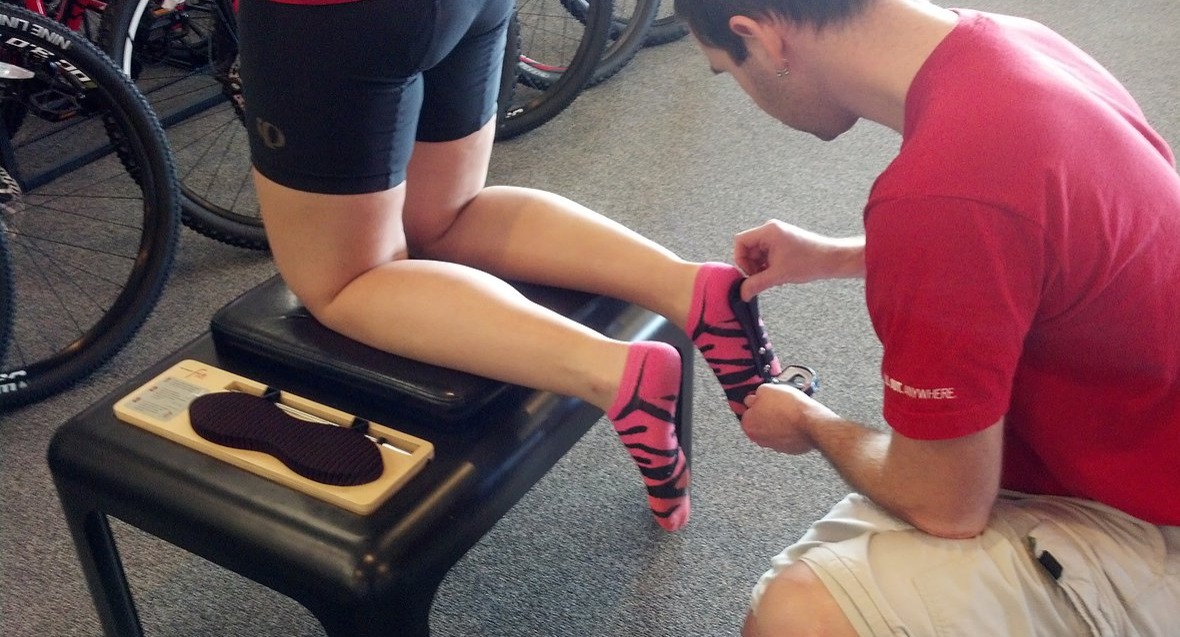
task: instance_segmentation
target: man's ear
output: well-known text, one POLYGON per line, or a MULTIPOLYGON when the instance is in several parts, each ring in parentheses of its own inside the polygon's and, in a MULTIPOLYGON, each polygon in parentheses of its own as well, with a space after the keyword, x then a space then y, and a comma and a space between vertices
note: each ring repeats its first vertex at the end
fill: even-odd
POLYGON ((757 43, 773 60, 781 60, 785 58, 785 41, 775 21, 760 21, 745 15, 735 15, 730 18, 729 23, 730 30, 746 42, 747 50, 751 50, 751 44, 757 43))
POLYGON ((732 32, 742 38, 753 38, 759 28, 757 21, 747 16, 741 15, 733 15, 729 21, 729 27, 732 32))

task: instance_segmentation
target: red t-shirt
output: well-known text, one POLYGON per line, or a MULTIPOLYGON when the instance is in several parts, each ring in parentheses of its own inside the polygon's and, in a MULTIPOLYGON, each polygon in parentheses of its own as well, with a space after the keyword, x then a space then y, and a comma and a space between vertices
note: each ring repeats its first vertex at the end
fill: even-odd
POLYGON ((1144 115, 1127 91, 1093 60, 1048 29, 1031 21, 960 10, 960 22, 923 65, 907 95, 903 141, 899 154, 875 182, 866 207, 866 294, 870 317, 883 344, 884 418, 899 433, 917 439, 947 439, 979 431, 1007 417, 1002 486, 1026 492, 1078 496, 1100 501, 1156 524, 1180 525, 1180 332, 1173 323, 1180 314, 1180 181, 1171 149, 1144 121, 1144 115))

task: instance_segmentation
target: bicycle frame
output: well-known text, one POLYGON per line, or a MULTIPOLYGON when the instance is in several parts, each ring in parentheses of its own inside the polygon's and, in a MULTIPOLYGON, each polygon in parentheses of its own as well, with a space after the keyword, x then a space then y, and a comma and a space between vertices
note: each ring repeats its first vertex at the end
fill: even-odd
POLYGON ((64 0, 57 6, 55 11, 51 14, 46 6, 44 0, 24 0, 23 6, 33 12, 48 17, 74 31, 82 31, 84 16, 87 10, 102 11, 106 9, 106 3, 101 0, 64 0))

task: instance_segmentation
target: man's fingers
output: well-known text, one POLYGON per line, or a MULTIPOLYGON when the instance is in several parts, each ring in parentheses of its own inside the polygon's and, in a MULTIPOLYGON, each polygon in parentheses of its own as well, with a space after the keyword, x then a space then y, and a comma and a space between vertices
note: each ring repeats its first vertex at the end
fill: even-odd
POLYGON ((749 301, 770 286, 768 286, 765 281, 766 277, 759 274, 754 274, 749 277, 742 283, 741 290, 741 297, 743 301, 749 301))

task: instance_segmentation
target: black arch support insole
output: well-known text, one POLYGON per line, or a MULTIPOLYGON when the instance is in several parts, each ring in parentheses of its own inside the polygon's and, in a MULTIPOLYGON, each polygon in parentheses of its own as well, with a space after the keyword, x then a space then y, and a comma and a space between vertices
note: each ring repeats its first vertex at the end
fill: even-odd
POLYGON ((340 486, 354 486, 371 482, 382 476, 383 464, 379 448, 362 433, 348 428, 308 422, 291 416, 267 399, 239 392, 217 392, 198 396, 189 406, 190 423, 197 434, 215 443, 231 447, 262 452, 272 455, 297 474, 321 483, 340 486))

